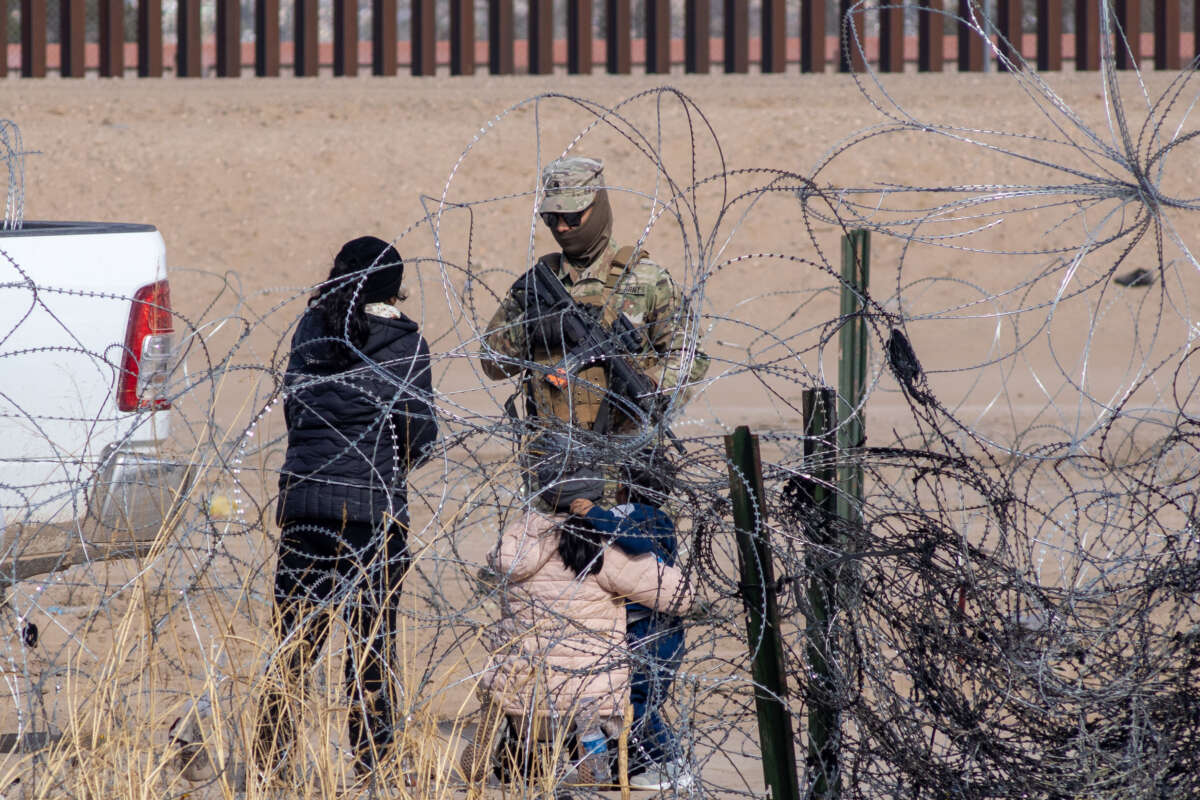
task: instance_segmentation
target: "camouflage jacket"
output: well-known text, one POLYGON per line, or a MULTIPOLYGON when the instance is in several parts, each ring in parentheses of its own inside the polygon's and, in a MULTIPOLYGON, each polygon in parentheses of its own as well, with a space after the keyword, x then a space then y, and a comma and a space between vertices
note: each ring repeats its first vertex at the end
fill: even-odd
MULTIPOLYGON (((679 289, 666 270, 643 255, 614 280, 609 277, 610 270, 621 269, 614 261, 619 249, 610 239, 608 248, 586 267, 575 267, 564 258, 559 260, 558 274, 574 300, 602 308, 606 322, 623 313, 643 334, 649 345, 635 365, 663 390, 702 379, 709 367, 709 358, 697 348, 690 353, 686 327, 688 306, 679 289), (681 376, 686 363, 687 373, 681 376)), ((531 352, 527 339, 523 301, 511 291, 504 298, 487 326, 482 362, 485 374, 494 380, 518 374, 523 370, 520 361, 545 361, 547 354, 531 352)), ((562 354, 548 354, 556 360, 562 354)))

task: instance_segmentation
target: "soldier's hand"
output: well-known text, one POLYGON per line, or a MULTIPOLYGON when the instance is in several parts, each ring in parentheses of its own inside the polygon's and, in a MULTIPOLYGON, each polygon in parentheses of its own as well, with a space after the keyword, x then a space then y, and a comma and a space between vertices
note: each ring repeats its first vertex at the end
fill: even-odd
POLYGON ((567 350, 574 344, 564 327, 564 315, 570 310, 566 304, 559 304, 552 306, 544 306, 526 309, 524 321, 526 339, 532 347, 550 352, 559 352, 567 350))

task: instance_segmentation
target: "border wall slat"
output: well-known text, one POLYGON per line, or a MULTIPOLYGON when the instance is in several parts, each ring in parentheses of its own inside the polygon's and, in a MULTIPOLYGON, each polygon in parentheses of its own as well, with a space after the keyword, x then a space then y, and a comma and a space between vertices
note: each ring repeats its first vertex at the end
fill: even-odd
POLYGON ((372 74, 379 76, 395 76, 398 70, 397 63, 398 59, 397 48, 398 27, 397 20, 397 0, 372 0, 372 74))
POLYGON ((711 33, 710 4, 709 0, 685 0, 685 71, 689 73, 708 73, 711 67, 710 58, 710 43, 711 33))
POLYGON ((294 74, 298 77, 316 77, 319 71, 318 32, 318 0, 295 0, 294 13, 294 38, 293 42, 294 58, 294 74))
POLYGON ((358 0, 334 0, 334 76, 356 76, 359 72, 359 7, 358 0))
POLYGON ((945 18, 942 13, 942 0, 918 0, 918 60, 917 67, 919 72, 942 72, 944 68, 944 26, 945 18))
POLYGON ((1200 0, 1194 0, 1193 7, 1193 51, 1191 55, 1193 58, 1200 57, 1200 0))
POLYGON ((824 73, 827 60, 825 27, 826 19, 825 0, 802 0, 800 12, 800 37, 801 41, 800 68, 802 73, 824 73))
POLYGON ((177 37, 176 68, 178 77, 200 77, 202 72, 201 27, 201 0, 178 0, 177 17, 177 37))
POLYGON ((896 4, 896 0, 888 0, 879 10, 879 71, 884 72, 904 72, 904 7, 896 4))
MULTIPOLYGON (((1023 4, 1022 0, 997 0, 997 26, 1000 37, 997 50, 1011 63, 1011 69, 1018 71, 1021 67, 1021 49, 1023 4)), ((1003 59, 997 59, 997 69, 1001 71, 1008 71, 1010 68, 1003 59)))
POLYGON ((1094 71, 1099 69, 1100 62, 1099 35, 1099 3, 1104 0, 1075 0, 1075 52, 1076 56, 1075 63, 1076 70, 1094 71))
POLYGON ((729 73, 747 73, 749 69, 749 7, 748 0, 724 0, 724 72, 729 73))
POLYGON ((631 70, 631 21, 630 0, 606 0, 606 69, 609 74, 629 74, 631 70))
POLYGON ((645 0, 646 62, 645 68, 647 74, 666 74, 670 72, 671 23, 670 0, 645 0))
POLYGON ((83 0, 60 0, 60 74, 64 77, 80 78, 84 76, 85 7, 83 0))
POLYGON ((216 68, 218 77, 239 77, 241 70, 241 7, 240 0, 216 0, 216 68))
POLYGON ((47 0, 22 0, 21 9, 21 58, 22 68, 21 73, 23 77, 46 77, 47 7, 47 0))
POLYGON ((333 75, 338 76, 357 76, 358 56, 358 13, 357 0, 333 0, 333 75))
POLYGON ((99 71, 100 77, 124 77, 124 45, 125 41, 124 20, 124 0, 100 0, 98 9, 99 71))
POLYGON ((473 0, 450 0, 450 75, 473 75, 475 71, 475 13, 473 0))
POLYGON ((786 71, 786 48, 787 32, 785 0, 762 0, 761 29, 761 71, 765 73, 782 73, 786 71))
POLYGON ((1155 69, 1178 71, 1181 67, 1181 44, 1180 40, 1181 24, 1181 0, 1155 0, 1154 45, 1155 69))
POLYGON ((862 51, 866 45, 866 16, 861 7, 852 14, 850 10, 854 5, 853 0, 839 0, 839 22, 838 26, 840 46, 838 60, 840 72, 862 72, 866 70, 866 63, 862 51), (851 17, 853 18, 853 35, 859 37, 857 42, 853 37, 850 29, 851 17))
POLYGON ((591 74, 593 67, 593 0, 567 0, 567 71, 571 74, 591 74))
POLYGON ((1116 0, 1115 6, 1116 22, 1124 33, 1123 39, 1114 32, 1115 39, 1114 46, 1116 68, 1121 70, 1136 69, 1142 61, 1141 38, 1140 0, 1116 0))
MULTIPOLYGON (((6 77, 8 73, 7 68, 7 47, 9 39, 8 21, 9 13, 0 14, 0 42, 4 43, 6 49, 4 58, 0 58, 0 77, 6 77)), ((7 8, 7 2, 5 7, 7 8)))
POLYGON ((1062 70, 1063 7, 1061 0, 1038 0, 1037 7, 1037 67, 1039 71, 1057 71, 1062 70))
POLYGON ((138 77, 163 77, 163 37, 161 0, 138 0, 138 77))
POLYGON ((551 74, 553 70, 553 38, 554 34, 553 19, 553 0, 529 0, 528 13, 528 33, 529 73, 541 75, 551 74))
MULTIPOLYGON (((983 71, 983 43, 979 34, 964 22, 959 22, 957 28, 957 42, 958 46, 957 65, 960 72, 970 71, 974 72, 983 71)), ((982 20, 983 12, 975 0, 958 0, 958 14, 961 20, 982 20)))
POLYGON ((412 0, 411 9, 411 74, 415 76, 434 76, 436 69, 436 10, 434 0, 412 0))
POLYGON ((279 19, 280 5, 278 0, 255 0, 255 74, 260 77, 279 77, 281 68, 280 45, 281 37, 279 19))
POLYGON ((489 70, 491 74, 512 74, 514 70, 514 37, 513 0, 489 0, 488 8, 489 14, 489 70))

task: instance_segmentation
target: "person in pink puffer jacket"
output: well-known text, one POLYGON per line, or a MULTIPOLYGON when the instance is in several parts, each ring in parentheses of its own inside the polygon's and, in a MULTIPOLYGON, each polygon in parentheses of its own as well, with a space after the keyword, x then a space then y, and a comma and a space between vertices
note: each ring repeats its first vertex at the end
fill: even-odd
MULTIPOLYGON (((479 684, 484 714, 477 743, 494 734, 507 717, 509 726, 528 739, 561 736, 572 727, 580 732, 601 726, 611 733, 619 729, 629 694, 628 653, 625 646, 626 602, 631 600, 668 614, 685 614, 692 608, 693 594, 681 572, 649 554, 630 556, 608 543, 586 518, 529 510, 503 530, 498 546, 488 556, 490 568, 506 582, 501 602, 501 619, 489 630, 492 656, 479 684)), ((472 746, 463 754, 462 767, 469 781, 481 780, 491 762, 490 747, 472 746)))

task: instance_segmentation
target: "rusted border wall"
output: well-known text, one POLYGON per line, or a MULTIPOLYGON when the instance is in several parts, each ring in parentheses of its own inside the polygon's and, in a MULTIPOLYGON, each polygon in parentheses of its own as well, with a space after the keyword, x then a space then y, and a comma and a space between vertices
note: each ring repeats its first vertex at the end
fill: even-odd
MULTIPOLYGON (((765 0, 753 16, 747 0, 646 0, 643 38, 632 37, 631 0, 530 0, 526 30, 515 30, 512 0, 489 0, 485 32, 477 23, 472 0, 448 0, 450 39, 435 40, 435 0, 371 0, 371 40, 357 40, 357 5, 344 0, 282 0, 293 5, 298 32, 294 41, 281 41, 278 20, 281 0, 216 0, 216 30, 202 29, 199 0, 177 0, 177 35, 165 37, 162 28, 162 0, 137 0, 137 41, 126 42, 121 16, 124 0, 98 0, 98 41, 85 41, 84 0, 60 0, 61 43, 47 42, 47 0, 20 0, 20 43, 9 44, 0 75, 81 77, 90 70, 104 77, 137 76, 279 76, 283 64, 296 76, 357 75, 360 67, 375 75, 397 75, 401 66, 411 75, 471 75, 485 67, 492 74, 591 72, 665 74, 678 67, 687 72, 787 73, 863 70, 868 66, 883 72, 1003 69, 1032 65, 1043 71, 1098 69, 1100 64, 1099 5, 1103 0, 1073 0, 1075 33, 1063 33, 1063 4, 1057 0, 1038 0, 1034 20, 1022 20, 1020 0, 997 0, 994 19, 984 20, 982 0, 910 0, 903 9, 894 4, 855 12, 846 36, 824 34, 826 14, 845 13, 851 0, 765 0), (320 40, 317 9, 320 1, 332 4, 334 26, 329 41, 320 40), (408 4, 412 25, 408 40, 397 41, 396 3, 408 4), (243 41, 240 2, 254 3, 254 22, 249 41, 243 41), (553 39, 555 13, 567 21, 565 39, 553 39), (983 46, 982 29, 994 36, 1000 59, 983 46), (673 40, 668 36, 677 15, 686 36, 673 40), (596 36, 596 21, 603 15, 607 36, 596 36), (944 10, 969 20, 963 25, 941 15, 944 10), (796 3, 790 28, 787 3, 796 3)), ((1116 68, 1178 70, 1200 50, 1195 32, 1180 30, 1182 2, 1194 2, 1200 15, 1200 0, 1109 0, 1118 30, 1114 38, 1116 68), (1140 30, 1142 2, 1153 3, 1152 31, 1140 30)))

